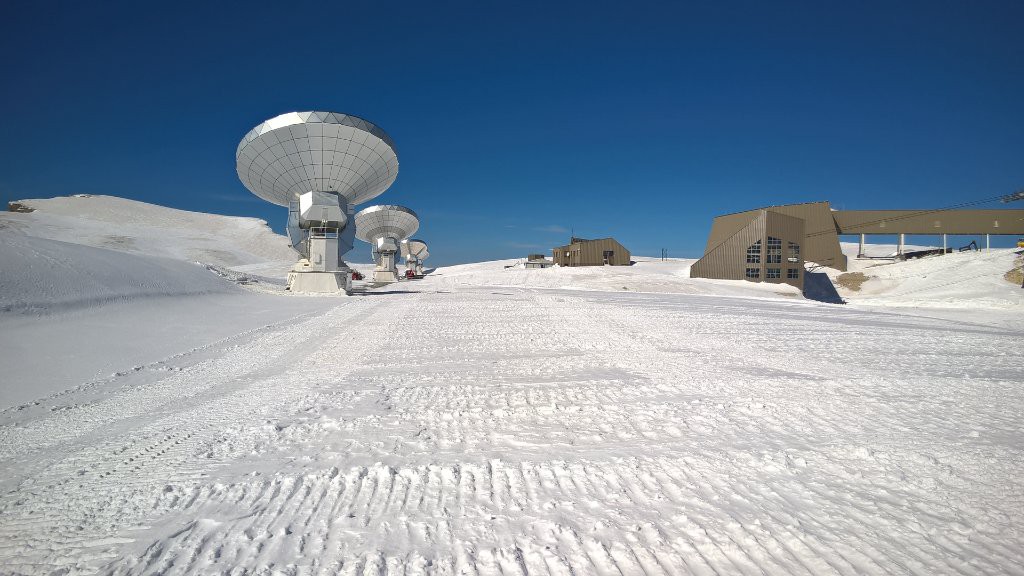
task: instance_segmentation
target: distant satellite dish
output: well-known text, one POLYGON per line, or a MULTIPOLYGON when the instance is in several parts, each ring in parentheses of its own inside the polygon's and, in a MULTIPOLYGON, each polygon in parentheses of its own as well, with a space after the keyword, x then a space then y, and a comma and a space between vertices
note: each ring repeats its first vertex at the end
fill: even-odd
POLYGON ((355 214, 356 237, 370 244, 376 264, 374 275, 374 282, 393 282, 398 280, 396 258, 402 241, 407 239, 419 228, 419 219, 411 209, 395 205, 380 205, 366 208, 355 214))
POLYGON ((402 256, 405 258, 421 258, 428 254, 427 250, 427 246, 424 241, 417 239, 408 239, 402 242, 402 256))
POLYGON ((255 195, 269 202, 289 208, 287 231, 293 247, 302 258, 288 275, 288 288, 296 291, 333 292, 351 289, 351 272, 341 258, 353 247, 355 228, 351 223, 356 205, 371 200, 385 191, 398 176, 398 159, 391 138, 379 127, 356 116, 331 112, 310 111, 286 113, 266 121, 249 131, 241 141, 236 151, 236 169, 241 182, 255 195))
POLYGON ((402 255, 406 262, 407 272, 412 271, 415 276, 421 276, 424 274, 423 261, 429 257, 429 253, 425 242, 418 239, 409 239, 402 241, 401 246, 402 255))

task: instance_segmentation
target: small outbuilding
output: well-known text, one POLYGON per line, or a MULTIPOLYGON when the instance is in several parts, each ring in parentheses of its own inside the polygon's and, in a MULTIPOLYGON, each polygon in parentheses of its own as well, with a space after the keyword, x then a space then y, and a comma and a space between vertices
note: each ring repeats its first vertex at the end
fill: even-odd
POLYGON ((554 262, 546 258, 544 254, 529 254, 527 260, 524 264, 525 268, 547 268, 553 266, 554 262))
POLYGON ((576 237, 572 237, 568 245, 553 248, 553 261, 560 266, 600 266, 604 265, 621 266, 627 266, 631 264, 631 254, 627 249, 613 238, 606 238, 589 240, 576 237))

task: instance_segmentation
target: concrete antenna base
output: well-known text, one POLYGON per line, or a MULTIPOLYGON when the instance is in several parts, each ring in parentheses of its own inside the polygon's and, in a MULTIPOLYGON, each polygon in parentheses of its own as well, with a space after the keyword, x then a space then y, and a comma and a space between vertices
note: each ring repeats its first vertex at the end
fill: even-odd
POLYGON ((374 283, 393 283, 399 281, 398 275, 392 270, 375 270, 373 278, 374 283))
POLYGON ((347 295, 351 294, 351 270, 344 266, 334 271, 315 271, 307 259, 302 258, 288 274, 286 288, 292 292, 315 293, 326 293, 335 294, 341 292, 347 295))
POLYGON ((377 264, 374 271, 373 281, 376 283, 389 283, 399 281, 399 276, 396 265, 395 252, 383 252, 379 254, 377 264))

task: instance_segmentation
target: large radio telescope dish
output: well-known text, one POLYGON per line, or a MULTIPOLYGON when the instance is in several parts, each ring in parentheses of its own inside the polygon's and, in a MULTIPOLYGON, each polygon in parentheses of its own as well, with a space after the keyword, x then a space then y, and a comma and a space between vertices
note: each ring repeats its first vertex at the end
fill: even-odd
POLYGON ((378 205, 363 209, 355 215, 356 237, 373 245, 378 238, 393 238, 398 241, 406 239, 416 232, 419 226, 418 216, 411 209, 395 205, 378 205))
POLYGON ((266 121, 249 131, 241 141, 236 151, 236 166, 239 177, 245 186, 258 197, 278 205, 287 206, 300 195, 311 191, 336 192, 353 205, 371 200, 386 190, 398 176, 398 161, 393 142, 383 130, 370 122, 355 116, 331 112, 309 111, 286 113, 266 121))

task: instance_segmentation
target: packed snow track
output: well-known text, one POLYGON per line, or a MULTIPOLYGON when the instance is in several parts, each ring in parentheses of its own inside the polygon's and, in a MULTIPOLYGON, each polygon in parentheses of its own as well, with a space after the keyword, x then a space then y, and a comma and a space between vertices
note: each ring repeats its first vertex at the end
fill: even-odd
POLYGON ((1024 574, 1024 357, 1020 330, 781 299, 445 286, 429 279, 341 300, 327 312, 254 330, 0 413, 0 573, 204 574, 1024 574))

